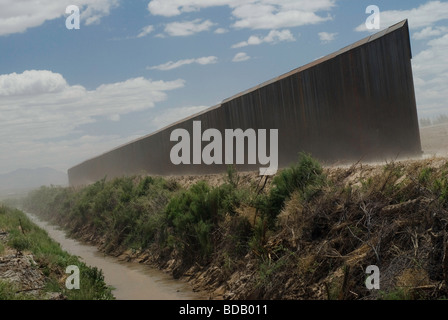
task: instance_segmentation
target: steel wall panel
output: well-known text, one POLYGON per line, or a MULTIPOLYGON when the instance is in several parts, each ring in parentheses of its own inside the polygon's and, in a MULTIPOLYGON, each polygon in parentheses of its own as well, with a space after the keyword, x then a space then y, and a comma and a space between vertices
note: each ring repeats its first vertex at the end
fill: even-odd
MULTIPOLYGON (((225 100, 221 104, 169 126, 156 132, 75 166, 68 170, 70 185, 81 185, 94 182, 105 177, 110 178, 138 174, 169 175, 216 173, 226 170, 226 165, 173 165, 170 160, 170 150, 177 142, 170 142, 170 133, 177 128, 183 128, 192 133, 192 125, 195 120, 201 121, 202 129, 215 128, 222 132, 224 150, 224 129, 279 129, 279 163, 281 168, 295 161, 299 152, 306 151, 325 163, 337 163, 343 161, 394 159, 398 156, 417 156, 421 154, 421 148, 411 62, 411 51, 408 25, 406 20, 375 35, 368 37, 329 55, 225 100)), ((261 164, 251 165, 237 165, 237 170, 257 170, 261 164)))

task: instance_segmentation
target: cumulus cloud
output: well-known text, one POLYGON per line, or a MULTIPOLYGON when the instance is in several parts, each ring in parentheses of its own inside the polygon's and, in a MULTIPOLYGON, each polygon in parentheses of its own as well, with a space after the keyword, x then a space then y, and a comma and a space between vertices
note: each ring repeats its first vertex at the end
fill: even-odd
POLYGON ((148 70, 157 70, 166 71, 174 69, 181 67, 185 65, 196 64, 204 65, 213 64, 217 63, 218 59, 216 56, 207 56, 209 57, 204 57, 193 59, 184 59, 176 61, 170 61, 166 63, 159 65, 151 67, 147 67, 148 70))
POLYGON ((232 60, 234 62, 241 62, 246 61, 252 58, 244 52, 240 52, 236 54, 232 60))
POLYGON ((118 121, 121 115, 154 107, 157 102, 165 101, 168 91, 184 87, 184 80, 164 81, 154 81, 140 77, 131 79, 121 82, 101 85, 95 90, 88 90, 81 86, 69 86, 62 75, 45 70, 30 70, 20 74, 9 74, 0 76, 2 89, 0 103, 0 135, 9 137, 9 143, 18 142, 31 139, 52 139, 56 137, 62 137, 71 133, 78 127, 84 124, 95 122, 97 117, 118 121), (4 82, 9 85, 3 90, 4 82))
POLYGON ((224 28, 218 28, 213 32, 216 34, 223 34, 228 32, 228 30, 224 28))
POLYGON ((269 43, 273 44, 275 43, 287 41, 289 42, 296 41, 295 37, 293 35, 290 30, 287 29, 279 31, 277 30, 271 30, 267 36, 263 37, 256 36, 254 35, 250 36, 248 40, 247 41, 243 41, 233 45, 232 48, 240 48, 245 47, 251 45, 259 45, 263 43, 269 43))
POLYGON ((14 73, 0 75, 0 137, 0 161, 2 171, 22 167, 35 167, 37 158, 40 165, 53 167, 66 170, 68 164, 72 165, 136 138, 137 137, 111 135, 99 136, 86 135, 82 129, 83 125, 103 121, 119 122, 122 116, 134 112, 148 110, 167 99, 169 92, 185 86, 185 81, 181 79, 170 81, 157 81, 140 77, 119 82, 102 85, 93 90, 88 90, 82 86, 68 84, 62 75, 46 70, 29 70, 20 74, 14 73))
MULTIPOLYGON (((25 1, 9 0, 2 0, 0 3, 0 36, 5 35, 24 32, 30 28, 37 27, 48 21, 62 17, 66 15, 65 11, 66 7, 73 4, 73 0, 29 0, 25 1)), ((109 15, 111 9, 119 5, 119 0, 78 0, 76 4, 81 9, 81 22, 87 25, 91 24, 98 23, 102 17, 109 15)))
POLYGON ((159 15, 167 17, 171 17, 180 15, 182 13, 196 11, 201 10, 199 9, 215 6, 231 5, 230 6, 238 4, 238 2, 244 2, 244 0, 206 0, 208 1, 200 0, 151 0, 148 5, 148 10, 154 15, 159 15))
POLYGON ((215 24, 209 20, 202 21, 202 19, 196 19, 191 21, 175 22, 170 23, 166 24, 164 31, 171 36, 189 36, 201 32, 210 30, 215 24))
POLYGON ((339 33, 331 33, 325 32, 322 32, 318 33, 319 38, 321 42, 326 43, 336 40, 335 39, 338 34, 339 33))
POLYGON ((413 34, 413 39, 417 40, 421 40, 439 36, 448 32, 448 28, 446 27, 436 27, 434 28, 430 26, 425 28, 420 31, 413 34))
POLYGON ((30 70, 19 74, 15 73, 4 75, 0 75, 0 96, 38 95, 39 94, 60 92, 66 88, 67 84, 62 75, 45 70, 40 71, 30 70))
POLYGON ((313 1, 303 0, 200 0, 151 0, 148 5, 148 9, 150 13, 167 17, 172 17, 180 15, 187 12, 198 11, 207 7, 226 6, 232 9, 232 16, 235 21, 232 27, 239 28, 262 29, 276 29, 287 28, 319 23, 333 19, 327 14, 335 5, 336 0, 315 0, 313 1))
POLYGON ((412 61, 417 104, 420 112, 424 114, 435 114, 447 112, 446 97, 448 90, 448 55, 445 53, 448 52, 448 33, 443 36, 432 40, 427 43, 427 48, 415 56, 412 61))
MULTIPOLYGON (((115 7, 119 5, 119 0, 83 0, 85 1, 80 1, 77 5, 83 8, 81 14, 81 19, 84 19, 86 25, 97 24, 100 22, 101 18, 110 14, 110 10, 115 7)), ((70 2, 73 3, 73 1, 70 2)))
POLYGON ((264 29, 274 29, 296 27, 305 25, 321 23, 333 19, 328 15, 319 15, 315 12, 323 11, 327 11, 333 7, 334 1, 316 1, 322 5, 320 6, 305 5, 304 1, 285 1, 284 3, 280 1, 261 1, 238 6, 233 10, 233 14, 237 19, 233 26, 237 28, 264 29))
POLYGON ((144 37, 154 31, 154 26, 150 25, 147 26, 141 29, 141 31, 137 36, 137 38, 141 38, 144 37))
MULTIPOLYGON (((383 29, 388 27, 405 19, 409 19, 409 25, 410 29, 414 30, 434 25, 437 22, 448 19, 448 2, 434 1, 430 1, 424 4, 423 4, 418 7, 407 10, 398 10, 380 11, 380 28, 383 29)), ((370 31, 379 31, 377 30, 367 30, 364 22, 354 29, 359 32, 370 31)))

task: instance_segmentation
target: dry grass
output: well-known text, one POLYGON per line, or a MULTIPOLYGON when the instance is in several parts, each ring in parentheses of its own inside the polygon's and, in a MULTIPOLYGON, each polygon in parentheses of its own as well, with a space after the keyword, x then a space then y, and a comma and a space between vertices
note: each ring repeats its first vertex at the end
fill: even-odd
POLYGON ((305 283, 314 288, 312 292, 301 293, 305 298, 334 299, 367 299, 377 297, 377 292, 367 290, 364 285, 365 269, 368 265, 378 265, 381 272, 381 292, 394 292, 399 289, 404 291, 404 297, 411 299, 430 299, 444 296, 448 290, 444 279, 448 279, 448 258, 444 259, 447 251, 443 245, 443 239, 448 238, 448 234, 445 230, 448 225, 448 204, 433 187, 436 181, 446 179, 447 169, 447 159, 432 158, 430 159, 394 162, 379 166, 358 164, 347 168, 326 168, 331 185, 324 188, 320 195, 310 202, 303 201, 297 193, 293 194, 278 218, 278 222, 280 230, 276 237, 282 239, 282 245, 290 250, 296 257, 296 274, 298 283, 305 283), (422 179, 422 172, 431 172, 427 179, 422 179))

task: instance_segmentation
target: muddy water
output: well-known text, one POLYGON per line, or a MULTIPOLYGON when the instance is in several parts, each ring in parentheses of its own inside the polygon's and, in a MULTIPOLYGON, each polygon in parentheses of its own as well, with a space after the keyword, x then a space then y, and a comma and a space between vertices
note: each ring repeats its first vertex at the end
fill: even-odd
POLYGON ((88 245, 67 237, 65 232, 57 227, 41 220, 33 214, 26 213, 31 220, 40 227, 48 232, 49 236, 59 243, 63 249, 73 255, 77 256, 88 265, 102 270, 106 283, 114 288, 113 293, 117 300, 190 300, 205 299, 205 297, 195 293, 191 289, 186 283, 172 279, 169 275, 145 265, 134 263, 120 261, 116 258, 105 255, 98 251, 96 247, 88 245))

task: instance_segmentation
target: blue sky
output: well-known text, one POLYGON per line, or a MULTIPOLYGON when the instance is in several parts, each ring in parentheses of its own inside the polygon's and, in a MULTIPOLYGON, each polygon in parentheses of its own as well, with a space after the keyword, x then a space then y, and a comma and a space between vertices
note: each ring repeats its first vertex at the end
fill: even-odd
POLYGON ((374 3, 381 11, 381 29, 409 18, 413 56, 414 77, 419 117, 429 117, 448 112, 445 102, 448 84, 448 1, 272 0, 39 0, 0 0, 0 151, 0 174, 19 168, 51 167, 64 171, 76 164, 220 102, 224 99, 339 49, 371 34, 363 26, 367 18, 366 7, 374 3), (68 15, 64 11, 69 4, 80 7, 81 24, 79 30, 68 30, 65 25, 68 15))

